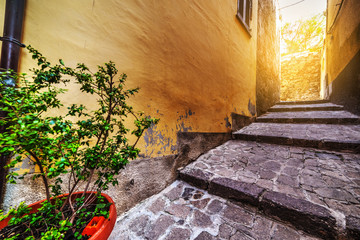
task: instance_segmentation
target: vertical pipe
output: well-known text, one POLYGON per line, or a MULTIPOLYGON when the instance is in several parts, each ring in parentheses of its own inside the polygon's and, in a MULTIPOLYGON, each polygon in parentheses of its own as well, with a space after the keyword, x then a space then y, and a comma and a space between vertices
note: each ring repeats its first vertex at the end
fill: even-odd
POLYGON ((5 15, 3 35, 3 39, 1 55, 0 68, 5 69, 11 69, 17 72, 20 53, 21 43, 20 45, 22 30, 24 12, 25 0, 7 0, 6 3, 5 15))
MULTIPOLYGON (((24 46, 20 43, 22 32, 23 20, 25 4, 25 0, 7 0, 6 3, 4 24, 3 37, 1 37, 2 43, 1 57, 0 64, 0 70, 4 70, 11 69, 17 73, 20 54, 20 49, 24 46)), ((3 167, 8 163, 9 157, 5 155, 1 155, 0 158, 0 206, 2 205, 5 189, 5 183, 6 171, 3 167)), ((14 79, 9 79, 7 83, 10 87, 14 87, 16 83, 14 79)), ((1 127, 0 132, 6 131, 5 127, 1 127)), ((0 111, 0 117, 4 116, 4 112, 0 111)))

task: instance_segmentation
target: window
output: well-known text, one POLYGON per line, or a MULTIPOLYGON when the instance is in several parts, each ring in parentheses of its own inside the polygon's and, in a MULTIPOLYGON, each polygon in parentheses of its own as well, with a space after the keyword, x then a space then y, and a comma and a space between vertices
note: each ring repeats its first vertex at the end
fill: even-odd
POLYGON ((250 26, 250 22, 252 18, 252 0, 238 0, 238 6, 237 15, 236 15, 240 22, 245 28, 249 34, 249 36, 251 31, 250 26))

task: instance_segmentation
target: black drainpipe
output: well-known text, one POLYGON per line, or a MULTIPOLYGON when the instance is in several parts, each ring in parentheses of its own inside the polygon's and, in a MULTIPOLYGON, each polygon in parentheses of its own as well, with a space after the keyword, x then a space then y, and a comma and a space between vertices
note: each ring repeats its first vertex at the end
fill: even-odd
MULTIPOLYGON (((6 0, 6 4, 3 35, 0 39, 2 43, 0 66, 1 71, 12 69, 17 73, 21 47, 26 47, 21 42, 22 29, 25 4, 25 0, 6 0)), ((7 163, 9 161, 9 157, 5 155, 1 155, 0 158, 0 206, 2 205, 4 196, 5 188, 5 183, 6 171, 4 167, 7 163)), ((7 82, 8 87, 15 87, 16 83, 15 80, 10 78, 7 82)), ((0 127, 0 132, 6 131, 5 127, 0 127)), ((0 117, 3 117, 5 113, 0 111, 0 117)))

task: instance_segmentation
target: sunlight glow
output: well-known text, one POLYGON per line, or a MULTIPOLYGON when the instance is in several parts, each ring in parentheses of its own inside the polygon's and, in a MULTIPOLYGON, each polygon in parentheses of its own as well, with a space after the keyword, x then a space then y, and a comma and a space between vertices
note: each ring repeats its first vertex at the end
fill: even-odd
POLYGON ((293 22, 302 18, 308 18, 325 11, 327 2, 326 0, 305 0, 301 2, 298 0, 279 0, 280 14, 282 17, 282 21, 283 23, 288 22, 293 22), (298 4, 285 8, 282 9, 280 8, 296 3, 299 2, 298 4))

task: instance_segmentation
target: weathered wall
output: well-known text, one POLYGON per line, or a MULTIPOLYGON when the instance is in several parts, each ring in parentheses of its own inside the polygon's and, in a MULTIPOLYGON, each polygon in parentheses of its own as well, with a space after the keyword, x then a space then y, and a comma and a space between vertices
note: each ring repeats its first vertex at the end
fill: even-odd
MULTIPOLYGON (((139 145, 145 157, 159 156, 176 153, 176 135, 178 131, 203 132, 227 132, 231 129, 229 120, 231 112, 251 116, 252 109, 247 106, 255 106, 256 64, 257 1, 254 1, 253 19, 251 26, 253 35, 251 39, 236 18, 237 1, 227 0, 220 2, 216 0, 187 1, 181 0, 172 1, 162 0, 153 1, 141 0, 114 0, 105 2, 94 0, 71 0, 57 1, 37 0, 39 1, 27 1, 23 42, 38 49, 54 63, 60 57, 67 64, 74 66, 78 62, 86 62, 92 69, 110 59, 116 63, 121 72, 128 73, 128 87, 140 86, 141 90, 133 101, 134 108, 161 119, 159 125, 147 132, 146 137, 139 145)), ((69 97, 65 97, 66 102, 76 101, 85 102, 90 109, 96 102, 81 94, 76 87, 70 86, 69 97)), ((23 51, 20 69, 26 71, 35 65, 30 55, 23 51)))
MULTIPOLYGON (((124 211, 139 201, 161 190, 176 176, 176 168, 191 160, 207 149, 220 144, 229 138, 231 127, 231 114, 238 114, 249 117, 255 116, 256 91, 257 1, 253 1, 253 11, 251 25, 252 37, 250 37, 236 18, 237 1, 231 0, 202 0, 198 1, 186 0, 159 0, 155 1, 143 0, 112 0, 108 1, 88 0, 66 0, 58 1, 39 0, 26 2, 23 42, 31 45, 44 54, 52 63, 62 58, 66 65, 75 66, 77 62, 84 62, 93 70, 97 65, 111 60, 116 63, 120 72, 125 72, 128 76, 128 88, 140 86, 140 92, 131 102, 135 109, 142 110, 149 116, 161 118, 160 123, 146 132, 139 146, 142 156, 149 159, 137 160, 131 163, 119 180, 122 184, 110 191, 110 195, 116 199, 116 204, 124 211), (190 132, 195 143, 177 144, 177 132, 190 132), (175 158, 173 154, 184 152, 182 145, 194 147, 188 151, 188 157, 183 159, 175 158), (128 192, 126 183, 134 178, 135 185, 128 192), (218 137, 214 137, 211 133, 219 133, 218 137)), ((17 187, 8 188, 7 197, 8 204, 15 204, 14 196, 31 201, 36 200, 29 192, 39 192, 39 185, 35 184, 27 187, 22 183, 17 187)), ((63 99, 66 105, 73 102, 86 104, 89 109, 94 109, 96 99, 83 95, 75 85, 69 85, 67 94, 63 99)), ((25 72, 36 66, 29 53, 23 51, 21 56, 20 71, 25 72)), ((4 6, 0 6, 0 12, 4 11, 4 6)))
MULTIPOLYGON (((111 186, 109 190, 105 192, 111 196, 115 203, 118 215, 129 209, 137 203, 148 197, 159 192, 174 180, 174 175, 171 170, 175 156, 173 154, 165 157, 142 160, 136 160, 127 165, 125 169, 118 177, 119 185, 115 187, 111 186), (162 176, 160 181, 158 180, 160 174, 162 176)), ((12 206, 17 205, 23 201, 30 203, 41 200, 45 198, 45 191, 43 187, 43 183, 41 179, 37 179, 35 182, 31 179, 31 175, 27 175, 24 180, 15 185, 9 185, 7 188, 7 193, 4 200, 3 208, 6 212, 12 206)), ((67 189, 68 176, 63 176, 64 185, 64 189, 67 189)))
POLYGON ((328 85, 326 91, 332 102, 342 104, 349 110, 353 112, 360 113, 360 29, 360 19, 359 15, 360 9, 360 1, 356 0, 344 0, 341 6, 341 0, 328 0, 328 7, 327 14, 328 18, 327 25, 326 48, 326 56, 327 54, 326 64, 328 85))
POLYGON ((263 0, 259 1, 258 12, 258 22, 257 51, 256 84, 256 100, 257 114, 260 115, 264 113, 280 99, 280 30, 278 22, 278 17, 276 13, 277 4, 277 0, 263 0))
MULTIPOLYGON (((119 186, 110 186, 106 193, 111 196, 115 203, 118 216, 143 200, 159 192, 173 182, 177 177, 177 169, 184 166, 197 159, 202 154, 220 145, 231 138, 231 133, 202 133, 180 132, 177 139, 179 148, 179 154, 147 159, 138 159, 129 163, 118 177, 119 186)), ((8 185, 2 208, 7 212, 11 206, 17 205, 21 202, 31 203, 41 200, 45 198, 45 192, 41 178, 35 181, 31 180, 32 175, 31 173, 26 176, 24 180, 19 181, 16 185, 12 184, 8 185)), ((67 175, 63 179, 64 184, 63 189, 67 189, 67 175)))
POLYGON ((320 99, 320 90, 321 68, 321 52, 302 52, 288 55, 282 57, 281 62, 281 101, 311 100, 315 100, 320 99))

